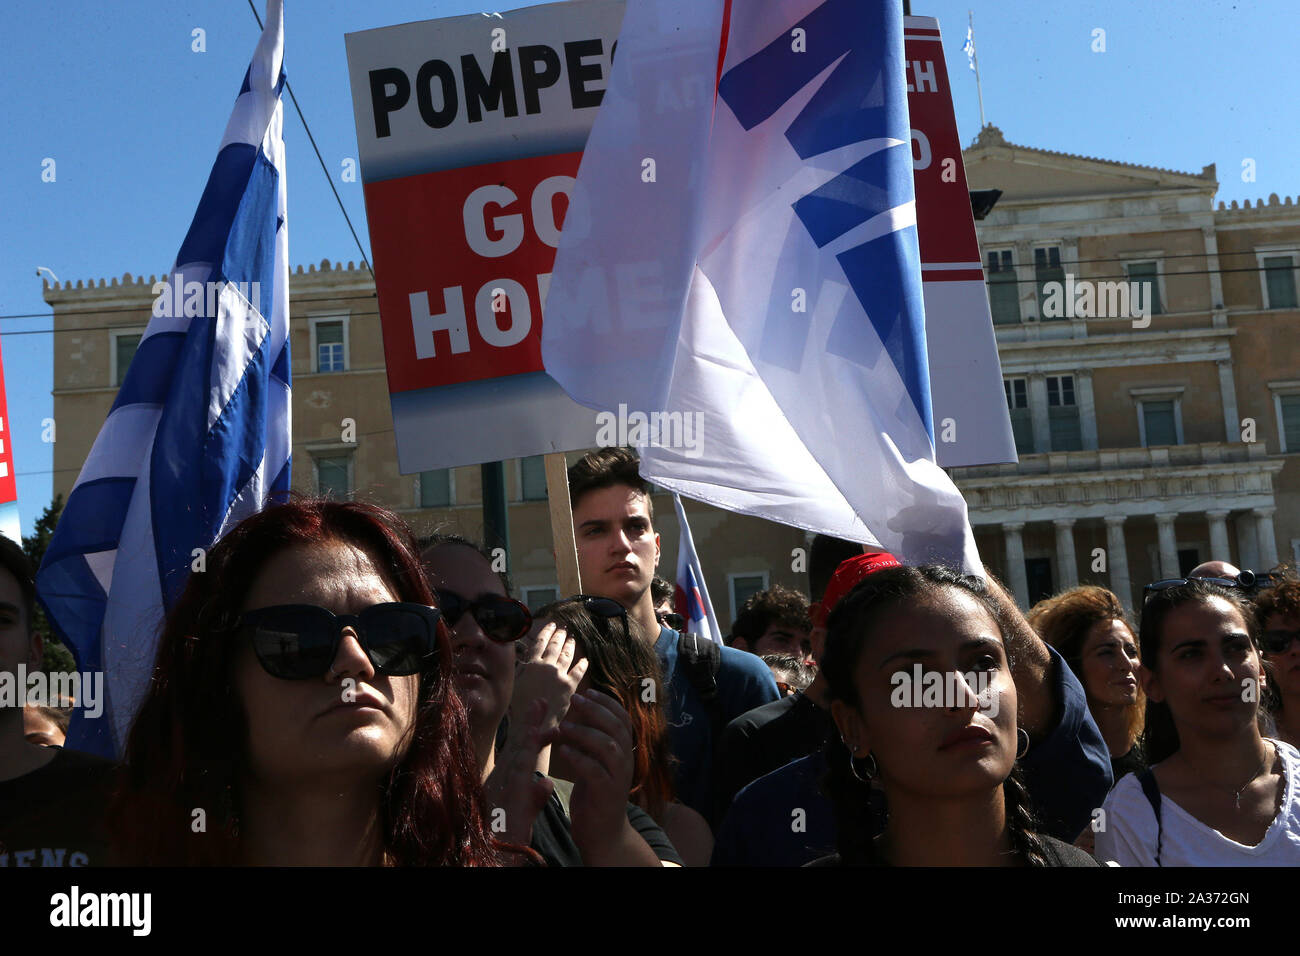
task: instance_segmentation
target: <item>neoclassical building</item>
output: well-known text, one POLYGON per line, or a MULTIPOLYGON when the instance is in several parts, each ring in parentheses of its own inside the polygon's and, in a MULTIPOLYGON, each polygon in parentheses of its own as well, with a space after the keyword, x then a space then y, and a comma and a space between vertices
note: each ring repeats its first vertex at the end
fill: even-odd
MULTIPOLYGON (((971 189, 998 188, 1004 194, 978 227, 1019 463, 955 470, 984 559, 1010 584, 1023 605, 1077 582, 1103 583, 1133 603, 1145 582, 1176 575, 1213 556, 1257 569, 1300 557, 1300 205, 1275 197, 1243 208, 1215 205, 1216 171, 1177 172, 1012 145, 992 126, 964 154, 971 189), (1081 291, 1091 283, 1102 295, 1061 308, 1062 290, 1081 291), (1139 283, 1143 296, 1121 296, 1117 284, 1139 283)), ((326 263, 296 269, 291 280, 295 489, 360 495, 403 512, 420 531, 442 528, 482 534, 479 466, 404 476, 398 473, 373 279, 364 267, 326 263)), ((126 277, 46 285, 45 298, 54 310, 55 491, 67 495, 98 432, 150 314, 152 279, 126 277)), ((717 613, 726 628, 749 593, 775 583, 807 589, 804 532, 688 502, 687 510, 717 613)), ((521 597, 535 606, 557 595, 543 474, 540 458, 506 463, 511 572, 521 597)), ((663 570, 672 577, 678 535, 670 497, 656 494, 656 526, 663 536, 663 570)))
POLYGON ((1256 569, 1295 559, 1300 547, 1300 321, 1296 297, 1300 243, 1300 206, 1273 196, 1264 204, 1215 208, 1216 169, 1180 172, 1016 146, 990 125, 963 155, 971 188, 1003 190, 993 212, 977 224, 1019 464, 955 470, 984 559, 1001 571, 1023 603, 1083 581, 1108 585, 1130 603, 1147 581, 1177 576, 1214 557, 1256 569), (1062 309, 1052 292, 1073 289, 1080 308, 1062 309))

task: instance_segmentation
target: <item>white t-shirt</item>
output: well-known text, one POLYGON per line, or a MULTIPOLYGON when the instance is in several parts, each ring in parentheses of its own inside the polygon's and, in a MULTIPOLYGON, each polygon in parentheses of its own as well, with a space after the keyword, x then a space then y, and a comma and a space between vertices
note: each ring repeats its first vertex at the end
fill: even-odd
MULTIPOLYGON (((1281 757, 1285 789, 1281 807, 1258 845, 1247 846, 1230 839, 1198 820, 1162 793, 1161 799, 1160 866, 1279 866, 1300 864, 1300 789, 1296 783, 1300 772, 1300 752, 1289 744, 1270 738, 1265 739, 1276 746, 1281 757)), ((1117 783, 1104 802, 1105 826, 1098 829, 1095 840, 1095 856, 1102 862, 1114 862, 1124 866, 1156 866, 1157 821, 1136 774, 1128 774, 1117 783)))

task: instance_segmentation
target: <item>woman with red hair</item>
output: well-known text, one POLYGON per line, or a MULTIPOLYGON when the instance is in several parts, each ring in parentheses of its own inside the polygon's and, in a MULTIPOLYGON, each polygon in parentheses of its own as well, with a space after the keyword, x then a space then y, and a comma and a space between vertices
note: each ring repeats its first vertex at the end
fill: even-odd
POLYGON ((413 538, 399 518, 384 509, 356 502, 301 500, 269 508, 243 521, 211 549, 203 572, 194 573, 163 627, 153 680, 127 741, 124 780, 110 813, 115 859, 124 864, 406 865, 498 865, 531 859, 527 851, 495 841, 488 829, 465 711, 452 686, 448 635, 422 572, 413 538))

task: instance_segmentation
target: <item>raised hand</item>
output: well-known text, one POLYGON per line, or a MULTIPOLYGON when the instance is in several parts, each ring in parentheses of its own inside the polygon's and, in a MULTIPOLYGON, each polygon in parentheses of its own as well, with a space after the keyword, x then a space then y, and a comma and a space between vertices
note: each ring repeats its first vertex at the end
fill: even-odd
POLYGON ((588 659, 576 657, 575 639, 553 623, 548 623, 540 631, 532 647, 517 664, 511 709, 513 713, 520 706, 527 708, 538 699, 546 700, 547 710, 540 727, 544 735, 553 730, 563 718, 568 709, 570 700, 588 669, 588 659))
POLYGON ((568 714, 558 727, 555 736, 557 760, 562 760, 574 782, 570 803, 571 831, 587 865, 658 865, 655 854, 628 822, 626 810, 634 773, 634 729, 628 714, 616 699, 598 691, 588 690, 573 696, 568 714))
POLYGON ((539 699, 526 709, 516 728, 512 726, 510 738, 498 756, 494 768, 483 785, 489 814, 489 824, 496 838, 523 846, 530 845, 533 824, 552 793, 553 782, 538 771, 539 755, 554 732, 541 729, 549 710, 546 701, 539 699))

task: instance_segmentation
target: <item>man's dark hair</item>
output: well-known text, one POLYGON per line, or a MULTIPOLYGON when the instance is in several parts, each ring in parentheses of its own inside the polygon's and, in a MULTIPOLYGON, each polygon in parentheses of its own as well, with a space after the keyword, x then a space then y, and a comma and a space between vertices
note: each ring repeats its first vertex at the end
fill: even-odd
POLYGON ((784 682, 799 690, 805 690, 812 682, 816 675, 815 668, 805 665, 799 658, 788 655, 767 654, 760 657, 773 673, 774 678, 780 679, 784 678, 784 682))
POLYGON ((814 602, 820 602, 836 569, 843 561, 863 553, 863 548, 861 544, 822 534, 816 534, 811 544, 808 567, 810 594, 814 602))
POLYGON ((589 492, 619 485, 625 485, 645 495, 648 514, 652 523, 654 515, 649 486, 639 475, 639 458, 628 449, 620 447, 605 447, 589 453, 569 467, 568 473, 571 507, 576 508, 582 496, 589 492))
POLYGON ((651 585, 652 601, 657 608, 664 600, 673 598, 675 594, 675 586, 661 577, 655 576, 652 580, 651 585))
POLYGON ((35 607, 35 596, 34 577, 31 564, 21 546, 6 536, 0 535, 0 567, 10 572, 17 581, 22 595, 25 618, 24 623, 25 628, 29 633, 33 626, 35 607))
POLYGON ((743 638, 751 650, 773 622, 805 632, 811 629, 808 600, 802 594, 779 584, 769 589, 755 593, 746 601, 732 626, 732 641, 743 638))

